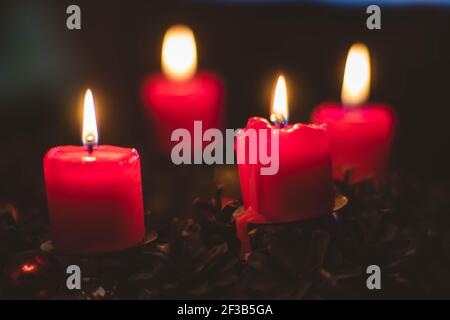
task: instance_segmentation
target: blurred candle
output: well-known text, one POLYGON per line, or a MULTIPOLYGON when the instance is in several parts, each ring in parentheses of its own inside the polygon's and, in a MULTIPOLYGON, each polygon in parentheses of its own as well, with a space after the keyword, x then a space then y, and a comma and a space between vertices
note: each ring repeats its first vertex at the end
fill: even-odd
POLYGON ((349 173, 350 182, 355 183, 368 178, 372 178, 379 181, 384 179, 388 169, 391 147, 394 131, 395 117, 390 107, 382 104, 366 104, 370 91, 370 62, 369 51, 364 44, 356 43, 350 48, 347 58, 343 82, 341 98, 342 104, 334 103, 324 103, 314 110, 311 117, 313 123, 327 125, 330 134, 333 171, 334 178, 339 180, 343 179, 345 171, 349 173))
POLYGON ((193 137, 194 129, 194 121, 202 121, 203 131, 212 128, 222 129, 224 86, 218 76, 210 72, 196 72, 197 64, 197 53, 194 35, 191 29, 182 25, 177 25, 168 29, 164 37, 162 49, 162 68, 163 74, 158 73, 152 74, 143 82, 142 93, 143 100, 158 138, 159 143, 165 153, 170 154, 170 150, 177 142, 171 142, 171 135, 174 130, 180 128, 186 128, 193 137))
POLYGON ((140 161, 137 150, 105 145, 97 146, 98 136, 92 92, 88 90, 85 96, 83 133, 82 139, 85 146, 61 146, 50 149, 44 157, 44 170, 52 237, 57 250, 66 253, 80 254, 102 252, 124 249, 138 244, 143 240, 145 231, 144 224, 140 161))
MULTIPOLYGON (((297 221, 318 217, 332 212, 334 197, 331 168, 331 161, 329 139, 325 127, 321 125, 305 124, 288 124, 288 108, 286 84, 284 77, 279 76, 273 97, 271 120, 276 124, 271 124, 268 120, 256 117, 250 118, 244 132, 251 128, 257 130, 267 130, 268 142, 269 146, 275 134, 279 134, 279 171, 274 175, 260 175, 261 164, 239 164, 238 167, 244 206, 247 211, 237 217, 236 223, 238 236, 240 237, 243 247, 243 253, 250 250, 246 224, 250 222, 281 223, 297 221)), ((237 146, 237 154, 239 159, 239 152, 245 152, 247 161, 249 151, 248 142, 244 151, 237 146)), ((249 139, 243 134, 237 136, 237 145, 240 139, 249 139)), ((258 136, 257 146, 259 150, 260 144, 258 136)))

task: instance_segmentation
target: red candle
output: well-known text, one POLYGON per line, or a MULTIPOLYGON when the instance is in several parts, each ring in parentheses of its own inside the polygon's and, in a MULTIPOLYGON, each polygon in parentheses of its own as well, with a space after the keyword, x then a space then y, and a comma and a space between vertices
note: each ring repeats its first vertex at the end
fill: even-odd
MULTIPOLYGON (((246 213, 238 216, 237 221, 237 232, 244 244, 247 234, 246 230, 248 222, 254 221, 272 223, 279 223, 290 222, 314 218, 332 212, 334 200, 331 166, 330 146, 326 128, 322 125, 298 124, 291 125, 285 124, 287 117, 287 93, 284 77, 280 76, 278 80, 273 101, 272 120, 281 119, 278 124, 271 124, 268 120, 256 117, 250 118, 243 132, 253 129, 266 130, 268 138, 267 145, 271 144, 275 134, 278 134, 278 147, 279 171, 273 175, 262 175, 260 170, 263 166, 259 163, 255 164, 239 164, 239 152, 245 152, 248 160, 249 149, 247 144, 245 149, 237 148, 238 164, 242 194, 246 213)), ((237 146, 240 139, 249 139, 242 134, 237 136, 237 146)), ((260 146, 260 135, 256 144, 260 146)))
POLYGON ((343 179, 345 171, 349 172, 350 182, 355 183, 368 178, 380 181, 385 177, 388 170, 391 147, 394 131, 395 117, 390 107, 380 104, 363 104, 368 97, 370 85, 370 61, 368 48, 362 44, 354 44, 349 51, 346 64, 342 92, 342 99, 343 105, 336 103, 326 103, 321 105, 314 110, 311 118, 313 123, 326 124, 330 133, 333 173, 334 178, 339 180, 343 179))
POLYGON ((202 121, 203 131, 212 128, 222 128, 222 110, 224 95, 224 86, 218 76, 209 72, 202 72, 196 73, 197 57, 195 39, 192 30, 185 26, 178 25, 170 28, 165 34, 162 51, 162 64, 163 74, 151 74, 144 82, 142 89, 143 100, 158 138, 161 146, 166 153, 170 153, 171 148, 178 142, 171 142, 171 135, 174 130, 180 128, 186 128, 193 137, 194 127, 194 121, 202 121))
POLYGON ((92 93, 88 90, 85 97, 83 136, 83 141, 86 146, 61 146, 50 149, 44 157, 44 170, 52 237, 54 244, 58 251, 75 254, 81 254, 111 251, 123 249, 137 245, 143 240, 145 231, 144 224, 140 162, 138 153, 135 149, 131 149, 105 145, 96 146, 97 142, 97 131, 92 93))

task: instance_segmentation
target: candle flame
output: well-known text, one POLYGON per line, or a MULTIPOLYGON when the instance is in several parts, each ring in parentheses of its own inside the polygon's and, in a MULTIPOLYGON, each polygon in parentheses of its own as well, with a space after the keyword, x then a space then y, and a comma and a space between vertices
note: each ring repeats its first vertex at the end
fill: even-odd
POLYGON ((370 91, 370 57, 368 48, 363 43, 357 43, 352 45, 349 51, 346 62, 341 95, 342 103, 346 106, 356 106, 365 102, 368 98, 370 91))
POLYGON ((287 123, 288 117, 288 101, 286 83, 284 75, 280 75, 277 80, 277 81, 273 96, 272 105, 271 119, 281 118, 283 122, 287 123))
POLYGON ((167 30, 164 37, 162 49, 162 69, 164 74, 170 78, 176 80, 185 80, 191 78, 196 71, 197 63, 197 55, 195 38, 193 32, 189 27, 182 25, 175 25, 167 30))
POLYGON ((84 103, 83 129, 82 132, 82 140, 84 145, 97 145, 98 141, 98 134, 97 127, 95 110, 94 105, 93 95, 91 90, 87 89, 85 96, 84 103))

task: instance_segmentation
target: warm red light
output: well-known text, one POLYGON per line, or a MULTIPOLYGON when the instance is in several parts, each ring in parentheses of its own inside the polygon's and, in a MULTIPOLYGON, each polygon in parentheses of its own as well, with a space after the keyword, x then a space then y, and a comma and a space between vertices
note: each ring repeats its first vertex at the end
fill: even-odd
POLYGON ((24 264, 21 269, 22 269, 22 271, 26 273, 33 272, 36 268, 36 266, 32 264, 24 264))

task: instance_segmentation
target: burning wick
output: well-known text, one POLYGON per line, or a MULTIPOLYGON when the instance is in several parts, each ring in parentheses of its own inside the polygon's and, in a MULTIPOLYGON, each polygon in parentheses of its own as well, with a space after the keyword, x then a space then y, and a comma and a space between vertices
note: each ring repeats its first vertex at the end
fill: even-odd
POLYGON ((95 143, 95 137, 92 135, 90 135, 86 137, 86 145, 88 149, 88 152, 90 155, 93 151, 95 143))
POLYGON ((279 114, 272 114, 270 117, 270 121, 274 123, 275 125, 281 127, 279 128, 283 128, 287 123, 286 119, 281 115, 279 114))
POLYGON ((280 75, 277 80, 273 96, 272 105, 272 110, 270 118, 271 122, 278 126, 282 128, 287 124, 288 114, 288 103, 286 83, 284 76, 280 75))
POLYGON ((87 89, 85 96, 84 110, 83 119, 83 126, 82 139, 83 143, 87 148, 90 155, 93 151, 95 145, 96 146, 98 142, 98 135, 96 119, 94 104, 93 96, 91 90, 87 89))

